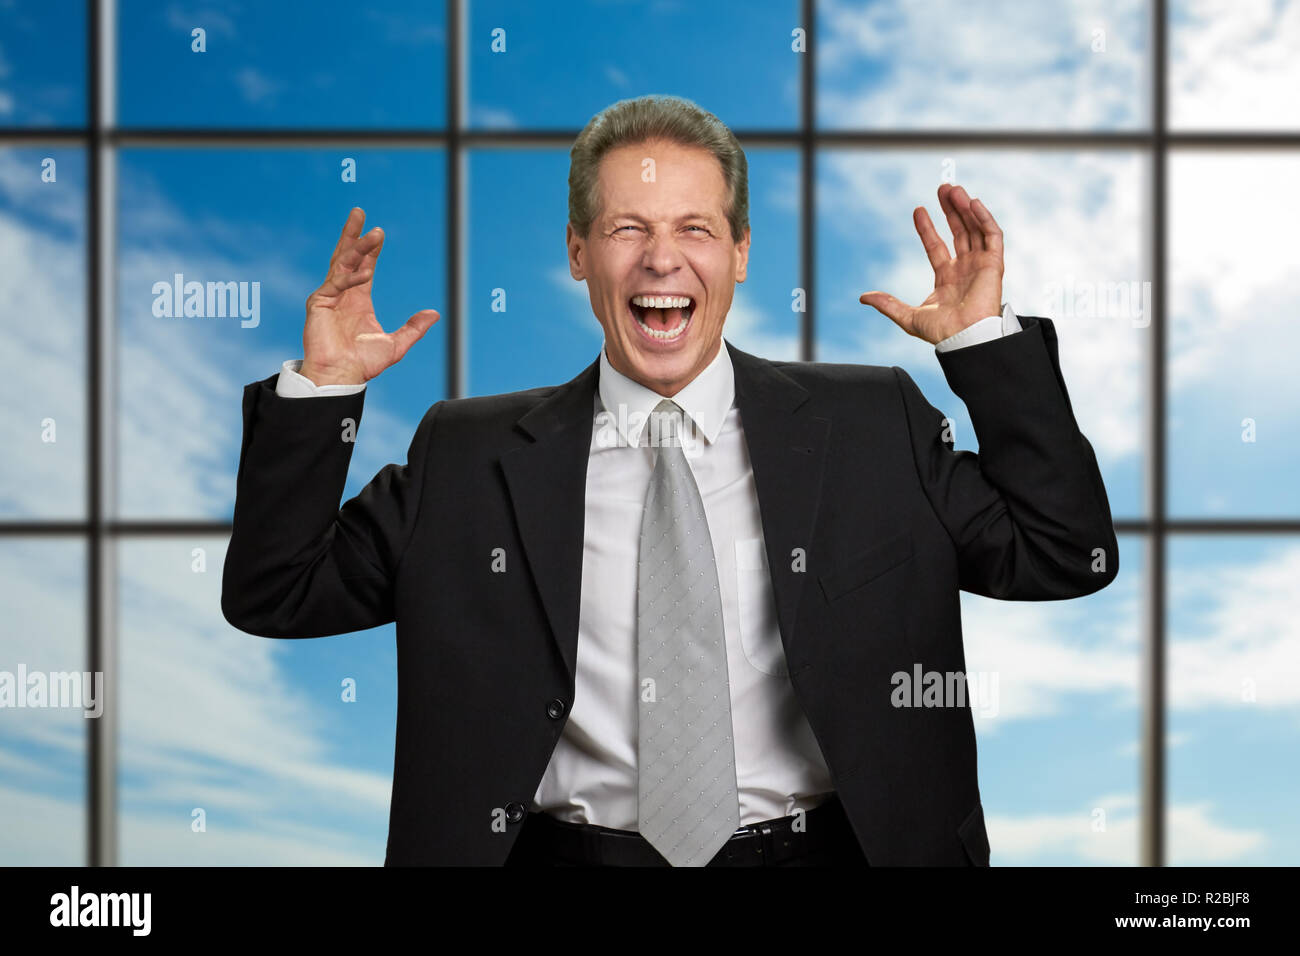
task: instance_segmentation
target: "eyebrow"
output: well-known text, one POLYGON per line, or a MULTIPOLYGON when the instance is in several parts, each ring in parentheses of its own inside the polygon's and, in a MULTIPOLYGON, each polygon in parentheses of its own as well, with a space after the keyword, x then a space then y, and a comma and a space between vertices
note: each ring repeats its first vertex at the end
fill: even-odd
MULTIPOLYGON (((678 217, 677 222, 694 219, 699 219, 707 221, 716 221, 715 214, 710 213, 690 212, 678 217)), ((640 222, 644 222, 648 221, 643 217, 635 213, 629 212, 620 212, 612 214, 608 217, 610 220, 625 219, 631 219, 640 222)))

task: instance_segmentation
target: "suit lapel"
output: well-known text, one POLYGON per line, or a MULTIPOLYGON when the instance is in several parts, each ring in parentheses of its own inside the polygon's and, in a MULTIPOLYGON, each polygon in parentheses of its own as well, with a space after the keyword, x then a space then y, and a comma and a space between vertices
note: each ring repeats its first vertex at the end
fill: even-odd
POLYGON ((812 414, 808 391, 770 362, 728 345, 735 373, 736 401, 753 471, 780 629, 786 654, 790 659, 795 617, 807 574, 804 570, 811 546, 811 534, 821 494, 822 473, 831 420, 812 414), (804 555, 805 563, 795 564, 798 554, 804 555))
POLYGON ((598 360, 523 415, 516 425, 534 440, 504 454, 501 461, 528 564, 539 589, 541 601, 551 627, 553 638, 571 677, 575 676, 585 524, 585 483, 591 443, 599 365, 598 360))
MULTIPOLYGON (((586 480, 599 371, 598 360, 523 415, 516 425, 533 440, 502 455, 501 462, 524 550, 558 649, 571 677, 575 676, 584 547, 586 480)), ((808 391, 769 362, 744 352, 725 342, 733 363, 737 404, 753 470, 779 623, 787 657, 790 653, 794 621, 806 574, 794 571, 796 548, 807 554, 820 496, 822 470, 831 420, 811 414, 808 391)))

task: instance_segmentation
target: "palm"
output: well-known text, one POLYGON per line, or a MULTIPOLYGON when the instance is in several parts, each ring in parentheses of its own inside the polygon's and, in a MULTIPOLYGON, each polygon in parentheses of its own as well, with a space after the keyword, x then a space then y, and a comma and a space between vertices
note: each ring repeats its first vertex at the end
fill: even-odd
POLYGON ((886 293, 875 291, 862 295, 859 301, 873 306, 910 334, 935 344, 986 317, 1000 312, 1003 253, 1002 233, 992 216, 979 200, 970 199, 962 187, 945 184, 939 187, 940 204, 951 228, 956 256, 951 256, 922 206, 913 211, 913 219, 935 274, 935 290, 918 306, 911 306, 886 293))
POLYGON ((358 208, 351 212, 331 261, 329 273, 322 285, 307 299, 307 315, 304 330, 304 355, 303 372, 319 382, 366 382, 397 362, 438 318, 436 310, 422 310, 412 315, 404 325, 391 333, 385 333, 376 316, 371 296, 374 271, 385 236, 377 226, 362 238, 360 234, 365 213, 358 208))

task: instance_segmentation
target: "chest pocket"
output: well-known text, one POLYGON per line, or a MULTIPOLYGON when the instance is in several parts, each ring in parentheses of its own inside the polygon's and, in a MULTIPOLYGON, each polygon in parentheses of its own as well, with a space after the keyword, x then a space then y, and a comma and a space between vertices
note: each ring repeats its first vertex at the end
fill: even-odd
POLYGON ((773 677, 786 677, 789 673, 779 631, 775 601, 763 538, 735 540, 735 548, 740 637, 746 659, 758 671, 773 677))
POLYGON ((904 530, 872 545, 847 560, 839 567, 820 576, 819 580, 827 602, 831 602, 870 583, 880 576, 911 559, 914 555, 910 531, 904 530))

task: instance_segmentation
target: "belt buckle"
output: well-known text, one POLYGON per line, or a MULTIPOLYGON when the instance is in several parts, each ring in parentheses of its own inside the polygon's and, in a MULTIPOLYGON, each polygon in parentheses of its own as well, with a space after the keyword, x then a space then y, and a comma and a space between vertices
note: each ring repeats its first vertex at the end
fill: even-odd
POLYGON ((728 840, 745 841, 753 841, 751 852, 758 857, 760 865, 768 866, 772 854, 774 842, 772 838, 773 832, 772 822, 765 821, 760 823, 747 825, 738 828, 728 840))
POLYGON ((776 829, 777 825, 786 821, 776 820, 746 825, 738 828, 730 839, 754 839, 758 843, 754 851, 759 858, 763 866, 775 865, 779 861, 777 852, 776 829))

